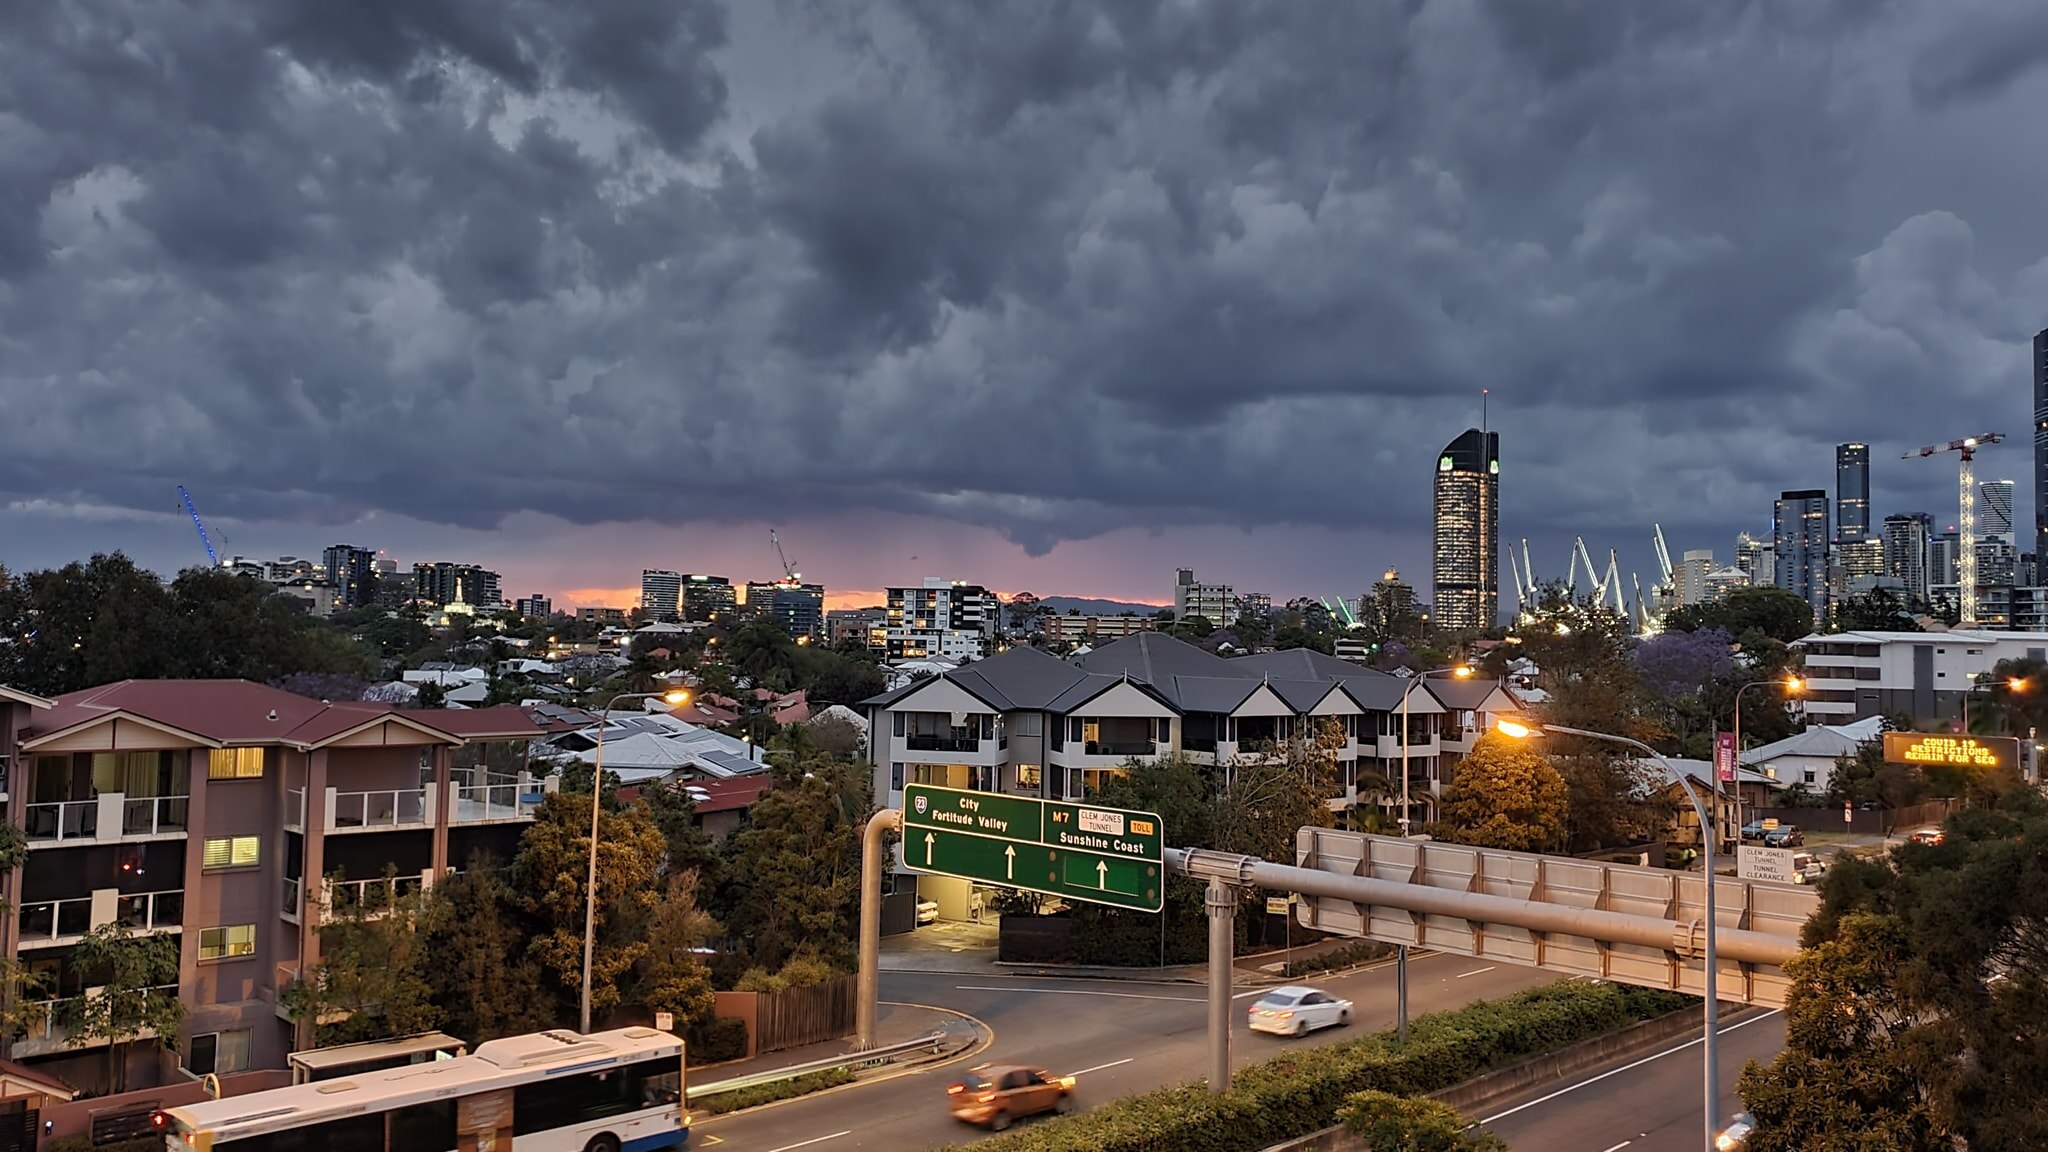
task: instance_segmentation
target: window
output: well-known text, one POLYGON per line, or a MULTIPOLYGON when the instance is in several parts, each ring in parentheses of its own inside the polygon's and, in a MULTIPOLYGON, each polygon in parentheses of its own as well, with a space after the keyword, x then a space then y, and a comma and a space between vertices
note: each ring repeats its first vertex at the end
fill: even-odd
POLYGON ((265 755, 263 748, 231 748, 212 750, 209 757, 208 780, 257 779, 263 776, 265 755))
POLYGON ((905 715, 900 712, 893 712, 892 717, 892 725, 893 735, 898 738, 905 736, 905 715))
POLYGON ((1809 785, 1816 783, 1816 771, 1812 769, 1807 769, 1803 771, 1803 783, 1809 785))
POLYGON ((260 856, 260 838, 255 836, 241 836, 222 838, 209 838, 204 841, 202 861, 203 868, 208 870, 257 866, 260 856))
POLYGON ((1171 721, 1167 719, 1158 719, 1157 724, 1157 730, 1156 741, 1163 744, 1171 742, 1171 721))
POLYGON ((199 960, 203 962, 253 955, 255 951, 256 926, 251 924, 204 928, 200 934, 199 960))
POLYGON ((890 788, 894 791, 900 791, 904 789, 905 774, 904 765, 900 763, 891 763, 890 788))
POLYGON ((185 1064, 188 1071, 199 1077, 209 1073, 224 1075, 246 1071, 250 1066, 251 1029, 195 1035, 190 1041, 185 1064))
POLYGON ((1025 788, 1038 789, 1042 784, 1042 770, 1039 764, 1018 764, 1016 768, 1016 776, 1018 785, 1025 788))

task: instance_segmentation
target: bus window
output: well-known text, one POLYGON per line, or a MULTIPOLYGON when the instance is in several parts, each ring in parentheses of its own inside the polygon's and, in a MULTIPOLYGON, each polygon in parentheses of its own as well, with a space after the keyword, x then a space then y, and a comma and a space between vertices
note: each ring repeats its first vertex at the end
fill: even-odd
POLYGON ((391 1112, 390 1148, 399 1152, 414 1149, 452 1149, 456 1147, 456 1102, 450 1099, 424 1103, 400 1108, 391 1112))

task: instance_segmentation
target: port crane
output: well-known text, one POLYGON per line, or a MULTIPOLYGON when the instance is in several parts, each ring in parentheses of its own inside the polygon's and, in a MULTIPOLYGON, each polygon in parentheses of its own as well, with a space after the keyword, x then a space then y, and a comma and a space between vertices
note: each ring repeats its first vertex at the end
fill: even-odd
POLYGON ((187 490, 182 484, 177 487, 184 511, 188 514, 206 551, 210 566, 219 567, 221 563, 207 530, 187 490))
POLYGON ((780 542, 777 530, 771 528, 770 537, 783 573, 785 582, 792 583, 799 582, 802 573, 796 571, 788 559, 780 542))
POLYGON ((1942 445, 1932 445, 1904 453, 1902 459, 1924 458, 1949 451, 1959 454, 1958 577, 1958 627, 1974 627, 1977 621, 1977 563, 1976 558, 1974 454, 1978 448, 2002 442, 2005 436, 1999 433, 1987 433, 1978 436, 1954 440, 1942 445))

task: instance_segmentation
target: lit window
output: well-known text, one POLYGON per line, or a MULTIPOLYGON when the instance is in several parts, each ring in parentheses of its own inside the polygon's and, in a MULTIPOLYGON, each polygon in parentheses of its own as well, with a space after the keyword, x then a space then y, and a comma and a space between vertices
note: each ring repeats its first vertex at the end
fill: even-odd
POLYGON ((1018 764, 1016 768, 1017 783, 1020 787, 1033 788, 1039 788, 1042 783, 1042 770, 1039 764, 1018 764))
POLYGON ((265 758, 263 748, 229 748, 212 750, 209 757, 208 778, 212 780, 247 779, 262 778, 265 758))
POLYGON ((256 927, 253 923, 202 929, 200 936, 199 960, 206 961, 254 955, 256 927))
POLYGON ((204 869, 217 869, 247 867, 257 865, 260 855, 260 839, 254 835, 241 837, 211 838, 204 840, 202 863, 204 869))

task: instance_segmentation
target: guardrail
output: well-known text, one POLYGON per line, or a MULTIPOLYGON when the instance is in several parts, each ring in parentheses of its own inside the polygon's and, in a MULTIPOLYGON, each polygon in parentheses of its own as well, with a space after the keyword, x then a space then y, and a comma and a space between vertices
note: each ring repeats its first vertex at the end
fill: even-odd
POLYGON ((811 1073, 885 1063, 896 1057, 928 1049, 935 1055, 942 1053, 948 1041, 958 1035, 944 1028, 910 1040, 877 1047, 845 1056, 825 1059, 703 1085, 688 1085, 685 1098, 691 1102, 703 1097, 795 1079, 811 1073))

